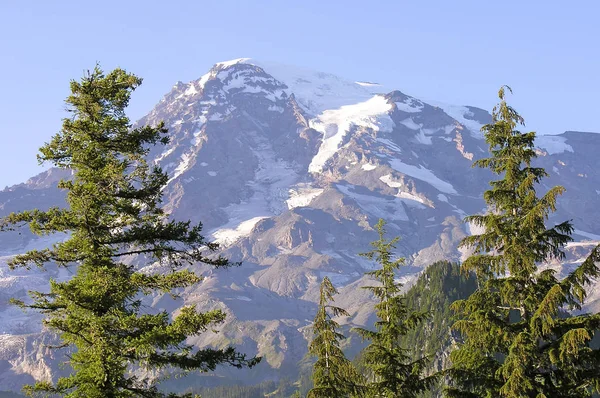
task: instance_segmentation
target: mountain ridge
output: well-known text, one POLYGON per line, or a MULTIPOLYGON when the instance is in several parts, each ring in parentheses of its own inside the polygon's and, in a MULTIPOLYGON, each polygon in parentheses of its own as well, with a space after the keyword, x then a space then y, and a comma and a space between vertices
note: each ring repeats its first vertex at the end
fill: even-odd
MULTIPOLYGON (((465 215, 484 211, 482 194, 492 176, 488 171, 471 168, 472 162, 488 153, 479 128, 492 119, 485 111, 475 107, 433 104, 395 90, 379 92, 382 86, 367 86, 332 75, 298 68, 259 66, 246 58, 217 64, 199 79, 175 85, 137 125, 166 123, 172 139, 168 146, 151 148, 147 160, 162 167, 170 176, 164 191, 164 207, 175 219, 201 221, 207 233, 223 245, 221 254, 244 264, 232 270, 213 270, 206 266, 191 267, 206 277, 200 285, 181 292, 179 301, 158 295, 147 299, 148 308, 175 310, 181 305, 194 304, 201 310, 220 308, 229 315, 220 332, 189 339, 197 346, 234 344, 246 352, 266 358, 257 370, 243 374, 221 368, 217 374, 245 378, 276 378, 293 372, 304 355, 321 279, 327 275, 341 292, 336 302, 352 314, 341 323, 364 327, 372 318, 372 298, 361 287, 371 282, 363 274, 375 265, 357 254, 368 250, 376 235, 372 227, 379 218, 387 219, 390 236, 401 236, 397 252, 408 260, 398 277, 410 283, 425 266, 439 260, 459 261, 466 253, 457 249, 458 241, 477 230, 461 221, 465 215)), ((39 328, 40 315, 24 314, 5 304, 8 297, 24 298, 27 289, 44 289, 49 277, 68 279, 69 271, 49 265, 46 270, 8 271, 5 259, 30 248, 47 246, 66 236, 36 239, 24 230, 4 233, 0 242, 0 309, 3 338, 0 342, 0 383, 14 389, 35 378, 56 376, 59 353, 49 358, 40 343, 50 338, 39 328)), ((569 261, 552 265, 564 270, 584 256, 587 241, 600 240, 600 217, 595 210, 600 203, 600 177, 592 165, 600 147, 600 135, 570 132, 538 138, 538 163, 551 174, 543 189, 561 183, 568 191, 559 201, 558 211, 550 221, 573 219, 581 245, 568 247, 569 261)), ((14 211, 64 205, 64 193, 55 188, 57 180, 71 176, 68 171, 53 169, 0 192, 0 217, 14 211)), ((201 383, 202 379, 186 378, 186 383, 201 383)), ((153 267, 139 259, 136 265, 153 267)))

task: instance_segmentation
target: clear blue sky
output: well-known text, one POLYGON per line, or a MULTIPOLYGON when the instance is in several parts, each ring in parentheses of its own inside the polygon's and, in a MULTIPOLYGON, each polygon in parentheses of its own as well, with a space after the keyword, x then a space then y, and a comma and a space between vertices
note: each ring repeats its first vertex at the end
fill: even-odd
POLYGON ((358 80, 376 81, 416 96, 456 104, 466 104, 491 109, 500 84, 510 84, 515 92, 513 103, 526 119, 528 128, 544 133, 559 133, 565 130, 600 131, 600 22, 600 3, 596 0, 567 1, 518 0, 496 1, 472 0, 405 1, 297 0, 136 1, 120 0, 85 1, 1 0, 0 5, 0 89, 0 188, 23 181, 39 171, 35 157, 38 148, 59 130, 70 79, 77 79, 98 60, 106 71, 120 65, 144 78, 144 84, 135 94, 130 109, 131 119, 137 119, 152 108, 177 80, 186 81, 199 78, 216 62, 243 56, 307 67, 358 80))

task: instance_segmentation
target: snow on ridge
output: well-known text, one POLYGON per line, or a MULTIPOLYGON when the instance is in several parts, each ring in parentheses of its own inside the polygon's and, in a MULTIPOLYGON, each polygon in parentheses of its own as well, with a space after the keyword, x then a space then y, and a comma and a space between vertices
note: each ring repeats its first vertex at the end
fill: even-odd
POLYGON ((466 127, 474 138, 482 138, 483 136, 480 130, 484 124, 479 122, 475 120, 469 119, 465 116, 472 116, 473 114, 466 106, 462 106, 452 105, 436 101, 431 101, 427 100, 425 102, 433 106, 440 108, 449 116, 457 121, 462 125, 466 127))
POLYGON ((379 218, 390 220, 408 221, 409 219, 403 206, 401 198, 394 196, 386 196, 375 193, 373 195, 356 193, 353 185, 336 184, 337 189, 345 195, 355 200, 359 207, 367 213, 379 218))
POLYGON ((191 164, 195 157, 195 154, 190 152, 187 152, 180 155, 180 161, 175 170, 172 177, 168 180, 166 185, 168 185, 173 181, 183 174, 184 172, 188 170, 191 164))
POLYGON ((561 136, 547 135, 540 135, 536 136, 535 145, 545 150, 551 155, 566 152, 574 152, 572 147, 566 143, 566 138, 561 136))
POLYGON ((409 98, 410 103, 406 102, 396 102, 396 105, 399 110, 408 113, 417 113, 422 111, 424 107, 424 103, 419 100, 413 98, 409 98))
POLYGON ((225 68, 241 63, 248 63, 246 62, 250 60, 250 58, 236 58, 238 59, 234 59, 226 61, 219 62, 214 65, 221 68, 225 68))
POLYGON ((324 112, 316 118, 309 121, 309 126, 323 134, 323 140, 317 153, 310 163, 308 170, 312 173, 318 173, 322 172, 324 165, 338 150, 345 136, 353 126, 358 126, 370 128, 376 131, 391 131, 394 125, 388 113, 393 106, 382 96, 377 95, 368 100, 352 105, 343 106, 338 109, 328 110, 324 112))
POLYGON ((411 201, 417 202, 423 205, 427 205, 427 203, 420 197, 409 192, 403 191, 400 189, 404 187, 404 184, 393 180, 391 174, 387 174, 378 178, 385 184, 392 188, 397 188, 399 189, 396 195, 398 198, 405 199, 411 201))
POLYGON ((194 82, 191 82, 188 86, 184 93, 185 96, 191 96, 197 94, 198 92, 194 84, 194 82))
POLYGON ((260 67, 268 74, 289 87, 285 90, 288 95, 293 94, 301 107, 308 113, 312 115, 317 115, 329 109, 334 109, 368 100, 374 95, 373 90, 380 92, 387 91, 381 85, 367 84, 360 82, 355 82, 341 78, 335 75, 294 66, 270 62, 265 62, 248 58, 244 58, 216 64, 223 68, 237 64, 243 63, 260 67))
POLYGON ((237 221, 231 222, 226 226, 217 230, 212 233, 216 243, 218 243, 221 245, 226 246, 230 245, 238 240, 243 237, 249 235, 258 222, 267 217, 263 216, 259 216, 244 221, 240 223, 236 226, 230 225, 237 223, 237 221))
POLYGON ((401 124, 408 128, 412 130, 417 130, 417 131, 421 129, 422 125, 420 124, 415 123, 411 117, 410 117, 400 121, 400 125, 401 124))
POLYGON ((419 166, 409 165, 397 159, 390 159, 390 166, 397 171, 425 182, 431 185, 438 190, 444 193, 451 194, 457 194, 457 192, 451 184, 438 178, 432 171, 420 165, 419 166))
POLYGON ((432 138, 429 136, 425 134, 423 129, 419 129, 417 133, 415 135, 415 140, 420 143, 426 145, 432 145, 432 138))
POLYGON ((312 201, 314 199, 320 195, 325 190, 318 188, 312 188, 309 186, 301 186, 294 189, 289 189, 290 198, 286 200, 287 205, 289 210, 298 207, 305 207, 309 205, 312 201))
POLYGON ((369 163, 368 163, 361 165, 361 169, 365 171, 371 171, 377 168, 377 166, 369 163))

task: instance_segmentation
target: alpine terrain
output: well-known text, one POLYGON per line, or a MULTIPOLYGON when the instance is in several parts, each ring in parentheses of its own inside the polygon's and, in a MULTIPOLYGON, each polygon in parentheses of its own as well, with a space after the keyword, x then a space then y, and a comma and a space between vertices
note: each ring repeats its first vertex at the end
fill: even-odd
MULTIPOLYGON (((201 310, 222 309, 229 315, 216 334, 209 332, 191 340, 194 345, 223 347, 234 344, 240 352, 264 357, 260 365, 251 370, 219 369, 217 375, 253 383, 295 374, 307 351, 311 323, 316 313, 320 283, 326 275, 339 291, 334 303, 351 314, 338 320, 344 326, 368 327, 373 318, 373 296, 361 287, 373 283, 364 274, 376 265, 357 253, 369 251, 369 243, 377 239, 376 222, 383 217, 390 236, 401 236, 397 255, 405 257, 408 265, 401 268, 403 282, 413 281, 425 267, 439 260, 459 261, 467 254, 456 249, 461 239, 475 231, 461 220, 465 216, 486 210, 482 195, 492 177, 488 171, 471 167, 474 160, 487 155, 487 148, 479 129, 492 119, 487 111, 469 106, 457 106, 427 101, 372 83, 347 81, 334 75, 246 59, 218 63, 199 79, 188 83, 178 82, 139 123, 154 125, 164 120, 172 138, 168 146, 157 145, 149 154, 149 161, 162 167, 170 177, 164 189, 164 209, 176 219, 204 223, 204 231, 222 246, 222 254, 242 266, 220 270, 198 265, 195 270, 207 277, 199 286, 182 291, 178 300, 164 294, 151 297, 145 304, 149 309, 175 311, 183 305, 195 304, 201 310)), ((25 229, 0 234, 0 390, 19 390, 23 384, 54 377, 62 371, 63 351, 48 348, 55 338, 41 328, 40 315, 8 304, 10 298, 26 299, 28 290, 48 290, 49 279, 66 280, 74 270, 54 268, 9 271, 5 261, 32 248, 43 248, 66 238, 62 234, 39 239, 25 229)), ((569 132, 537 137, 538 164, 550 173, 546 186, 563 185, 567 192, 558 199, 558 209, 549 222, 573 220, 577 242, 569 244, 567 263, 547 264, 562 271, 583 260, 600 239, 600 175, 594 168, 600 148, 600 134, 569 132)), ((66 171, 51 169, 21 184, 0 191, 0 217, 16 211, 64 205, 64 193, 56 188, 57 181, 70 176, 66 171)), ((177 388, 220 383, 219 378, 191 376, 177 380, 177 388)), ((600 308, 600 285, 592 290, 588 307, 600 308)), ((353 335, 350 345, 358 349, 360 339, 353 335)), ((138 258, 140 264, 155 268, 138 258)))

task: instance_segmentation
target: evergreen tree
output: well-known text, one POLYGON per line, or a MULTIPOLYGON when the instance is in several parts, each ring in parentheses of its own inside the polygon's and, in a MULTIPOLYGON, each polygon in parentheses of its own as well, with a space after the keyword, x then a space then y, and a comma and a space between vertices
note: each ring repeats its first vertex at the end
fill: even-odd
POLYGON ((320 297, 318 310, 313 323, 314 337, 309 346, 309 354, 318 358, 313 367, 312 377, 314 386, 307 394, 307 398, 340 398, 353 396, 361 394, 361 377, 350 362, 345 356, 339 345, 341 340, 346 337, 337 331, 339 324, 332 319, 333 316, 346 316, 350 315, 343 309, 329 304, 333 301, 333 295, 338 293, 328 277, 325 277, 320 286, 320 297))
POLYGON ((372 397, 415 397, 420 393, 426 391, 434 381, 435 377, 425 377, 424 373, 427 363, 425 358, 412 359, 410 351, 401 345, 401 338, 426 318, 428 314, 423 312, 413 311, 407 307, 405 298, 400 294, 402 284, 395 282, 395 272, 404 262, 404 258, 392 259, 392 252, 399 238, 395 238, 389 241, 385 240, 385 224, 384 220, 379 220, 376 229, 379 235, 379 239, 371 244, 375 249, 361 255, 380 264, 382 268, 367 273, 379 281, 381 285, 364 287, 372 292, 379 301, 375 306, 377 318, 375 325, 376 331, 359 328, 355 329, 365 340, 369 340, 370 344, 365 348, 362 355, 364 362, 371 374, 372 380, 369 384, 367 396, 372 397))
POLYGON ((586 297, 585 286, 600 273, 595 263, 600 260, 599 250, 595 249, 588 259, 560 282, 552 269, 538 270, 539 264, 552 258, 564 259, 563 246, 571 240, 572 225, 566 221, 548 229, 545 224, 550 213, 555 211, 557 198, 565 189, 559 186, 551 188, 539 198, 535 188, 547 174, 544 169, 531 166, 536 154, 534 148, 535 132, 523 133, 515 129, 524 123, 522 117, 506 103, 504 86, 499 92, 500 102, 493 110, 493 122, 481 128, 490 147, 491 157, 476 161, 475 166, 487 168, 502 178, 489 183, 492 187, 483 194, 489 208, 486 214, 467 217, 467 221, 483 228, 483 234, 466 237, 461 244, 474 249, 475 253, 464 262, 463 269, 476 272, 479 288, 467 299, 456 302, 454 307, 462 319, 454 325, 464 338, 464 343, 450 355, 454 367, 448 372, 452 380, 446 395, 453 397, 589 397, 600 381, 600 353, 588 345, 594 333, 600 326, 600 316, 594 315, 567 316, 565 309, 580 309, 586 297))
POLYGON ((133 129, 125 113, 131 94, 141 83, 141 79, 118 68, 106 75, 97 67, 79 82, 71 81, 71 95, 65 100, 73 117, 64 119, 62 130, 40 149, 39 160, 73 171, 73 179, 59 182, 59 187, 67 191, 68 209, 52 208, 46 211, 34 210, 9 215, 2 222, 3 228, 16 228, 27 223, 34 234, 45 235, 61 232, 71 233, 69 239, 48 249, 30 251, 11 260, 10 267, 42 266, 50 261, 64 267, 77 266, 76 274, 67 282, 50 281, 50 293, 31 292, 32 304, 18 303, 24 307, 40 311, 45 315, 44 326, 60 335, 63 345, 72 348, 68 361, 74 372, 55 383, 41 382, 29 387, 27 393, 47 392, 66 396, 92 398, 165 397, 151 381, 135 375, 131 370, 136 367, 153 370, 210 371, 221 363, 240 367, 256 365, 257 359, 247 359, 232 348, 195 350, 185 343, 187 337, 199 334, 223 322, 225 315, 220 309, 201 313, 192 306, 183 306, 173 318, 167 312, 147 313, 142 305, 142 296, 157 292, 169 293, 198 283, 202 278, 185 267, 199 262, 225 268, 234 265, 224 258, 205 256, 217 249, 218 245, 208 242, 201 234, 203 225, 169 220, 160 207, 162 189, 168 180, 160 168, 149 166, 144 159, 151 145, 169 142, 163 123, 155 127, 145 126, 133 129), (159 265, 160 272, 142 272, 129 261, 133 256, 140 256, 159 265))

